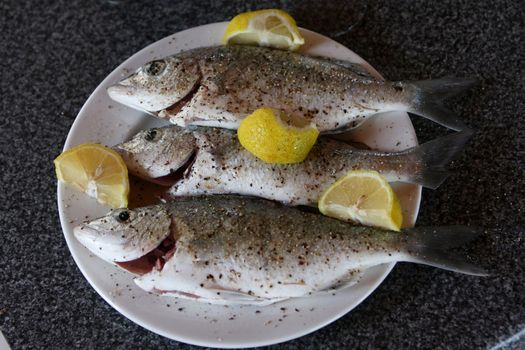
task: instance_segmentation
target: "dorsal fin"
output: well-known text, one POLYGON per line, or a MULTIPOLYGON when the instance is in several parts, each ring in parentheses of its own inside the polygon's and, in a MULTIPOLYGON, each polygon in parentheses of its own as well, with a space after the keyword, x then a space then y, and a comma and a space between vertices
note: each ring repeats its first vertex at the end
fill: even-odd
POLYGON ((335 64, 348 69, 355 73, 357 75, 366 78, 377 80, 377 78, 372 75, 366 68, 366 67, 360 64, 344 60, 337 59, 333 58, 321 57, 315 57, 318 59, 323 60, 329 63, 335 64))

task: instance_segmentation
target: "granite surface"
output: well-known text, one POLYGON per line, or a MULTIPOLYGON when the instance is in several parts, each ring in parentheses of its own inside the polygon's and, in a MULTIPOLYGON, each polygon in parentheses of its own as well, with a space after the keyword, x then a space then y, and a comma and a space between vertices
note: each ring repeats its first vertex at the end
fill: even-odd
MULTIPOLYGON (((230 19, 236 13, 255 8, 280 7, 290 11, 300 25, 332 37, 355 51, 390 80, 415 80, 455 75, 480 78, 480 86, 462 98, 453 101, 454 108, 477 133, 455 165, 455 173, 436 191, 424 191, 418 225, 463 224, 485 227, 487 232, 471 251, 494 273, 488 278, 468 277, 422 266, 399 264, 380 287, 352 312, 317 332, 270 348, 289 349, 389 348, 394 349, 525 349, 524 236, 525 184, 525 102, 525 3, 521 1, 350 1, 346 2, 288 1, 95 1, 49 1, 29 2, 0 0, 0 165, 0 328, 13 348, 58 349, 129 349, 194 348, 149 332, 125 318, 103 301, 80 273, 68 250, 60 228, 56 202, 56 182, 51 162, 60 152, 69 129, 83 103, 103 78, 125 59, 148 44, 180 30, 203 24, 230 19)), ((443 128, 421 118, 413 118, 421 142, 448 132, 443 128)))

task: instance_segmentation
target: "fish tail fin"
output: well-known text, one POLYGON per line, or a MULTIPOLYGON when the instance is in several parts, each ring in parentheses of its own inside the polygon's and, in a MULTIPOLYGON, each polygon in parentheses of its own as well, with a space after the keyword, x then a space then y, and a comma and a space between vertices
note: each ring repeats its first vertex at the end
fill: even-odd
POLYGON ((416 172, 412 173, 409 177, 410 182, 416 183, 428 188, 435 189, 440 186, 443 181, 448 177, 449 173, 447 166, 451 161, 457 157, 473 134, 473 131, 466 129, 463 131, 447 135, 428 142, 408 150, 407 153, 411 155, 415 155, 421 165, 416 172))
POLYGON ((456 252, 451 252, 451 248, 461 247, 465 244, 475 240, 482 234, 480 229, 459 225, 457 226, 427 227, 421 227, 409 229, 403 231, 406 235, 405 249, 410 256, 404 261, 423 264, 465 274, 479 276, 487 276, 488 274, 486 270, 469 262, 466 256, 456 252))
POLYGON ((458 131, 465 129, 466 125, 450 110, 443 105, 443 101, 450 97, 459 95, 465 92, 477 84, 479 80, 472 78, 443 78, 443 79, 415 81, 408 83, 415 88, 416 92, 411 104, 408 109, 409 112, 422 116, 448 128, 458 131))

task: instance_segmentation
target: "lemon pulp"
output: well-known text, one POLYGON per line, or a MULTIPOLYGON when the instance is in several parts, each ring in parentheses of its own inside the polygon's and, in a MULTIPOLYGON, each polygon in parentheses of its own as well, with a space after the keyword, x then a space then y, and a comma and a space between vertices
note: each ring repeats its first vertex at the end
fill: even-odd
POLYGON ((319 210, 325 215, 366 225, 399 231, 403 221, 401 208, 396 195, 384 177, 375 171, 360 170, 358 171, 352 171, 338 180, 325 191, 321 196, 318 203, 319 210))
POLYGON ((119 154, 113 150, 99 144, 82 144, 66 151, 59 155, 54 161, 56 175, 58 180, 73 186, 79 190, 97 199, 100 203, 109 205, 114 208, 127 207, 128 200, 129 184, 127 167, 119 154))
POLYGON ((301 35, 294 19, 287 12, 277 9, 268 9, 242 13, 234 17, 229 23, 223 37, 223 44, 239 44, 264 46, 289 50, 297 50, 300 46, 304 44, 304 39, 301 35))

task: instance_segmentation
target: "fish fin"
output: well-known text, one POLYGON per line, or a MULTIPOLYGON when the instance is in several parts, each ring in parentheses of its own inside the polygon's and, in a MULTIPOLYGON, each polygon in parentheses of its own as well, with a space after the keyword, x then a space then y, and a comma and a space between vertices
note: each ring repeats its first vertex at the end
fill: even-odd
POLYGON ((315 294, 328 293, 333 292, 346 288, 350 287, 358 283, 362 277, 364 273, 363 270, 357 269, 353 269, 355 270, 350 270, 345 277, 332 286, 328 288, 321 290, 315 294))
POLYGON ((428 188, 435 189, 440 186, 442 182, 446 179, 449 174, 446 167, 451 161, 457 157, 473 134, 473 131, 466 129, 460 132, 450 134, 428 142, 405 151, 409 154, 415 155, 422 164, 419 170, 410 176, 410 182, 416 183, 428 188))
POLYGON ((418 263, 436 267, 451 271, 478 276, 487 276, 488 274, 486 270, 469 262, 466 256, 450 251, 450 249, 460 247, 467 243, 474 241, 480 236, 481 230, 470 227, 457 225, 458 226, 427 227, 421 227, 404 230, 403 232, 407 234, 405 244, 405 249, 410 256, 403 261, 418 263))
POLYGON ((215 302, 220 299, 226 304, 230 303, 234 304, 245 305, 252 305, 263 306, 278 302, 288 298, 262 298, 251 295, 250 294, 234 290, 225 289, 219 288, 207 288, 207 290, 217 295, 215 302))
POLYGON ((206 288, 209 292, 216 293, 223 299, 230 301, 254 301, 260 299, 247 293, 239 291, 220 288, 206 288))
POLYGON ((443 105, 443 100, 453 96, 459 95, 465 92, 477 84, 479 80, 472 78, 445 78, 441 79, 409 82, 417 91, 411 106, 409 106, 408 111, 422 116, 446 127, 457 131, 464 130, 466 126, 463 121, 458 118, 455 114, 443 105))
POLYGON ((324 58, 324 60, 328 61, 331 63, 341 66, 350 70, 357 75, 365 78, 369 78, 373 80, 377 80, 364 65, 344 60, 342 60, 331 58, 324 58))

